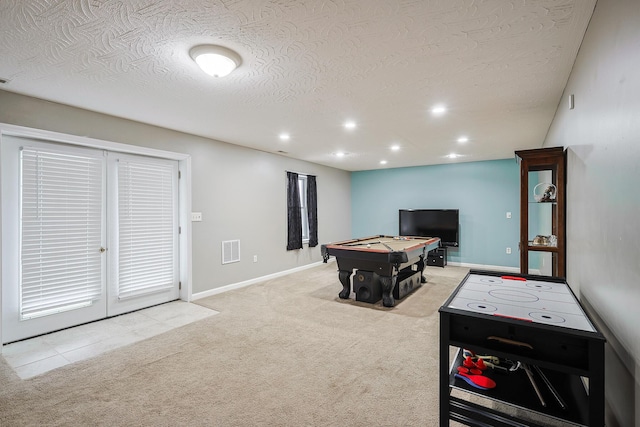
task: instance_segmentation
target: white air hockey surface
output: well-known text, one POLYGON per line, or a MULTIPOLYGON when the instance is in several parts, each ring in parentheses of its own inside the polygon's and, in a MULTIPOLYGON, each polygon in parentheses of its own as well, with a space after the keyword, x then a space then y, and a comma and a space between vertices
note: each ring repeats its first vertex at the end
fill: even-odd
POLYGON ((450 308, 496 316, 519 319, 525 321, 558 326, 591 332, 597 332, 577 301, 566 283, 549 282, 540 280, 517 280, 517 277, 506 275, 502 277, 478 274, 470 274, 448 306, 450 308))

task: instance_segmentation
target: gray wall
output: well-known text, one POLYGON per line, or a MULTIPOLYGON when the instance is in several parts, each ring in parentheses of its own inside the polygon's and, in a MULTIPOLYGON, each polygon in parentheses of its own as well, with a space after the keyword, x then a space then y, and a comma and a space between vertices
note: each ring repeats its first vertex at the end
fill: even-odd
POLYGON ((319 237, 320 244, 351 237, 350 218, 350 173, 340 170, 165 129, 24 96, 0 90, 0 122, 123 143, 188 154, 192 156, 192 211, 203 213, 203 222, 193 222, 193 292, 198 293, 310 264, 321 260, 319 247, 286 252, 286 169, 317 176, 319 237), (221 265, 221 241, 239 239, 241 243, 241 262, 221 265), (258 263, 253 262, 253 255, 258 255, 258 263))
POLYGON ((563 146, 568 147, 567 280, 595 315, 607 336, 606 371, 607 426, 640 426, 640 140, 640 2, 636 0, 599 0, 557 113, 544 146, 563 146), (568 97, 575 94, 575 109, 569 110, 568 97))

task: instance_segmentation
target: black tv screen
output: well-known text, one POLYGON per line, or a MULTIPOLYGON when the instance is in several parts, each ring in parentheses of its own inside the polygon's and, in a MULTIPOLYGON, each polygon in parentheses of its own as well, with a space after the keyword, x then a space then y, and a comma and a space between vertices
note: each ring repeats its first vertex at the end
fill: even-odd
POLYGON ((459 209, 408 209, 406 210, 399 210, 399 236, 440 237, 442 246, 459 247, 459 209))

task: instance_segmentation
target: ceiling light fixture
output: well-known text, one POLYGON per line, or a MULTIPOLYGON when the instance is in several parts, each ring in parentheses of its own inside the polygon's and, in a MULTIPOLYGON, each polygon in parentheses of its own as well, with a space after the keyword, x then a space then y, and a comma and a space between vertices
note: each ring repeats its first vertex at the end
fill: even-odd
POLYGON ((393 145, 392 147, 391 145, 391 150, 394 151, 398 151, 400 150, 400 146, 398 145, 393 145))
POLYGON ((432 108, 431 111, 433 115, 443 115, 445 112, 446 114, 447 109, 444 105, 437 105, 432 108))
POLYGON ((454 159, 462 156, 460 155, 455 153, 451 153, 445 156, 446 157, 452 159, 454 159))
POLYGON ((335 153, 336 158, 337 157, 340 158, 345 156, 345 153, 343 152, 339 152, 341 151, 335 153))
POLYGON ((382 166, 383 165, 387 164, 387 161, 386 160, 382 160, 379 162, 382 166))
POLYGON ((193 47, 190 51, 190 56, 200 67, 204 72, 214 77, 223 77, 229 74, 237 68, 242 62, 241 57, 235 52, 225 47, 214 45, 201 45, 193 47))
POLYGON ((356 123, 353 121, 346 121, 344 125, 345 128, 351 130, 356 128, 356 123))
POLYGON ((464 136, 462 136, 457 139, 458 144, 459 143, 465 143, 469 141, 468 137, 464 136))
POLYGON ((288 141, 290 139, 290 135, 286 133, 283 133, 279 135, 279 138, 283 141, 288 141))

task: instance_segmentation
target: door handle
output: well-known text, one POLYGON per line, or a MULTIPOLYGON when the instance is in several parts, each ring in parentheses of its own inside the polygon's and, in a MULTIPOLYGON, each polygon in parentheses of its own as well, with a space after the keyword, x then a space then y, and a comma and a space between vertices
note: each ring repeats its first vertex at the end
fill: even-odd
POLYGON ((102 253, 104 253, 107 249, 103 247, 101 247, 99 251, 102 253))

